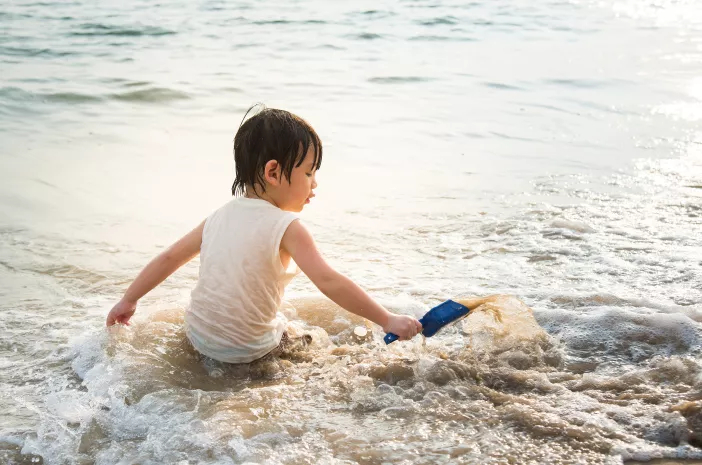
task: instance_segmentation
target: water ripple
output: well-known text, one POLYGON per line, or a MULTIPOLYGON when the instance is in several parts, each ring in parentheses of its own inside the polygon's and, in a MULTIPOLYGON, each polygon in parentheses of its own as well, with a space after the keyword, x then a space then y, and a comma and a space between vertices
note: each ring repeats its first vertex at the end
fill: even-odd
POLYGON ((27 57, 31 56, 50 57, 64 57, 78 55, 81 53, 71 51, 61 50, 56 50, 48 48, 17 47, 6 46, 4 47, 0 47, 0 55, 11 56, 23 56, 27 57))
POLYGON ((178 91, 172 89, 156 87, 151 87, 151 88, 129 92, 111 94, 110 98, 118 100, 134 102, 155 103, 169 102, 171 101, 189 99, 190 95, 184 92, 178 91))
MULTIPOLYGON (((188 93, 168 88, 158 87, 151 87, 132 91, 93 95, 79 92, 57 92, 35 93, 16 87, 4 87, 0 89, 0 97, 10 101, 22 102, 33 101, 56 103, 72 103, 74 104, 99 102, 108 99, 122 101, 145 103, 164 103, 192 98, 188 93)), ((144 83, 128 83, 125 87, 139 86, 144 83)))
POLYGON ((427 77, 415 76, 388 76, 386 77, 377 77, 369 78, 368 81, 374 83, 387 84, 410 83, 423 82, 427 82, 433 80, 433 79, 427 77))
POLYGON ((81 24, 80 29, 84 29, 84 31, 75 31, 70 33, 71 36, 126 36, 130 37, 147 36, 159 36, 176 34, 175 31, 170 30, 155 26, 142 26, 138 27, 116 26, 94 23, 81 24))
POLYGON ((454 25, 460 23, 457 17, 451 16, 446 16, 442 17, 438 17, 427 20, 421 20, 417 21, 418 24, 426 26, 447 25, 454 25))

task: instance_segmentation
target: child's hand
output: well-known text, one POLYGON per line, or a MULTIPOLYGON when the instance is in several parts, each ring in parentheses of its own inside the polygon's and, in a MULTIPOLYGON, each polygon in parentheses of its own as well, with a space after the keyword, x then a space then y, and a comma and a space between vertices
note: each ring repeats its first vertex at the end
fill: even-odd
POLYGON ((409 316, 390 313, 387 324, 383 329, 387 333, 393 333, 399 336, 399 340, 409 340, 418 334, 422 329, 421 323, 416 319, 409 316))
POLYGON ((106 326, 111 326, 117 323, 129 325, 129 321, 135 312, 137 303, 136 302, 132 302, 122 299, 112 308, 107 317, 106 326))

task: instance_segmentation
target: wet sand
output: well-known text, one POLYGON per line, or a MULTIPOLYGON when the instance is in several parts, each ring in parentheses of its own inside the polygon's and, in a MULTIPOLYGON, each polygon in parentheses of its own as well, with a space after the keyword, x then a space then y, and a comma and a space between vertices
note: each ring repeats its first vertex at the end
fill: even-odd
POLYGON ((625 464, 628 465, 642 465, 646 464, 651 465, 702 465, 702 460, 679 460, 661 459, 650 461, 649 462, 633 461, 626 461, 625 464))

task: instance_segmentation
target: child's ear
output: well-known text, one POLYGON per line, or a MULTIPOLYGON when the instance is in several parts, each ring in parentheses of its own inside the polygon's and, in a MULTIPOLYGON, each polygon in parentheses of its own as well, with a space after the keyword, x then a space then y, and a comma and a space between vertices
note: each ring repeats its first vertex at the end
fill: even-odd
POLYGON ((269 183, 273 185, 278 185, 281 181, 281 168, 279 163, 275 160, 269 160, 266 164, 264 168, 264 179, 269 183))

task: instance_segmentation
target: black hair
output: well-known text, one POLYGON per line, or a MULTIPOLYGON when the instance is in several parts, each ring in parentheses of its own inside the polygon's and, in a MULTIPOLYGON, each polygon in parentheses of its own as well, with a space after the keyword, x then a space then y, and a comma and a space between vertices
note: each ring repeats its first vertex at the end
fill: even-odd
POLYGON ((254 105, 245 114, 244 119, 253 108, 260 106, 260 110, 240 125, 234 139, 235 179, 231 190, 233 195, 244 195, 246 186, 251 186, 255 191, 260 186, 265 193, 264 167, 268 161, 275 160, 280 164, 282 174, 290 181, 293 168, 301 165, 311 145, 314 149, 314 170, 321 168, 322 156, 322 143, 316 132, 304 119, 284 110, 268 108, 262 105, 254 105))

